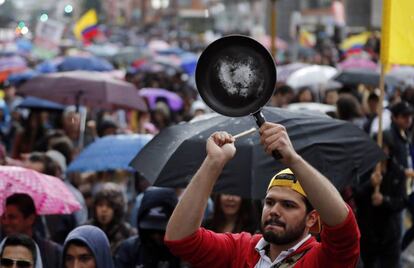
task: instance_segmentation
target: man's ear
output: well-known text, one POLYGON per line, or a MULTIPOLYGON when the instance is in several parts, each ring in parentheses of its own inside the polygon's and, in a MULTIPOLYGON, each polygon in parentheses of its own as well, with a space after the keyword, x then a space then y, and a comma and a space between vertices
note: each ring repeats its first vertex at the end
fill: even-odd
POLYGON ((306 225, 309 229, 310 228, 315 225, 318 221, 319 219, 319 215, 317 211, 315 210, 313 210, 307 214, 306 219, 306 225))
POLYGON ((36 214, 31 214, 33 215, 28 216, 25 220, 28 225, 33 226, 35 222, 36 218, 36 214))

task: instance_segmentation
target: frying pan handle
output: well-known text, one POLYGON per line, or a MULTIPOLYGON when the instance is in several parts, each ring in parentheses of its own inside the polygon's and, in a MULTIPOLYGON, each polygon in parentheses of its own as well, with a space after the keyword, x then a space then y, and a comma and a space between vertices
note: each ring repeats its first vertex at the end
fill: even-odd
MULTIPOLYGON (((266 120, 261 110, 259 110, 253 114, 254 120, 255 118, 256 123, 259 127, 260 128, 266 121, 266 120)), ((282 156, 277 150, 273 150, 275 151, 272 151, 272 155, 275 160, 279 160, 283 157, 282 156)))

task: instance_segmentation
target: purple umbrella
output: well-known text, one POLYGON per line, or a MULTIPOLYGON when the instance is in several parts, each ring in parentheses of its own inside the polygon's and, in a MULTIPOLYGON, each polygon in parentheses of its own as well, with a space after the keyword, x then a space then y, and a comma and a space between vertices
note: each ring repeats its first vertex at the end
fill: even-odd
POLYGON ((155 109, 157 100, 161 99, 165 99, 170 108, 174 111, 176 111, 180 110, 183 106, 183 101, 181 97, 175 93, 167 90, 166 89, 156 88, 144 88, 139 90, 139 95, 144 97, 147 98, 150 108, 151 109, 155 109))

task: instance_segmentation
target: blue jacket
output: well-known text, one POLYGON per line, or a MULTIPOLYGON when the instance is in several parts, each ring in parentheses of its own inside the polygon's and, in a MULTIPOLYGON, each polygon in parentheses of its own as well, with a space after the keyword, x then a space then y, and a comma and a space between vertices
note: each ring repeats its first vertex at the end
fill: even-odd
MULTIPOLYGON (((64 245, 63 256, 63 261, 66 254, 67 247, 71 241, 76 240, 81 241, 86 244, 91 251, 95 258, 96 268, 114 268, 109 242, 104 232, 98 228, 90 225, 85 225, 77 228, 70 232, 65 241, 64 245)), ((64 260, 62 263, 64 264, 64 260)))

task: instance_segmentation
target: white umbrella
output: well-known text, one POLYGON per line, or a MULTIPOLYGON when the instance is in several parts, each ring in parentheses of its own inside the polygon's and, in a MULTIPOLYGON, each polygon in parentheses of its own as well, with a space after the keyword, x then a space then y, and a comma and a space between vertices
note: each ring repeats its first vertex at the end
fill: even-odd
POLYGON ((289 76, 287 80, 288 85, 294 88, 307 87, 307 86, 312 87, 316 87, 325 84, 333 77, 338 73, 337 69, 333 67, 324 65, 313 65, 311 66, 302 68, 296 71, 289 76))
POLYGON ((328 112, 334 112, 336 111, 336 107, 334 105, 330 105, 321 103, 311 102, 304 102, 302 103, 293 103, 288 105, 287 108, 289 110, 296 111, 300 111, 307 112, 305 111, 317 112, 325 114, 328 112))

